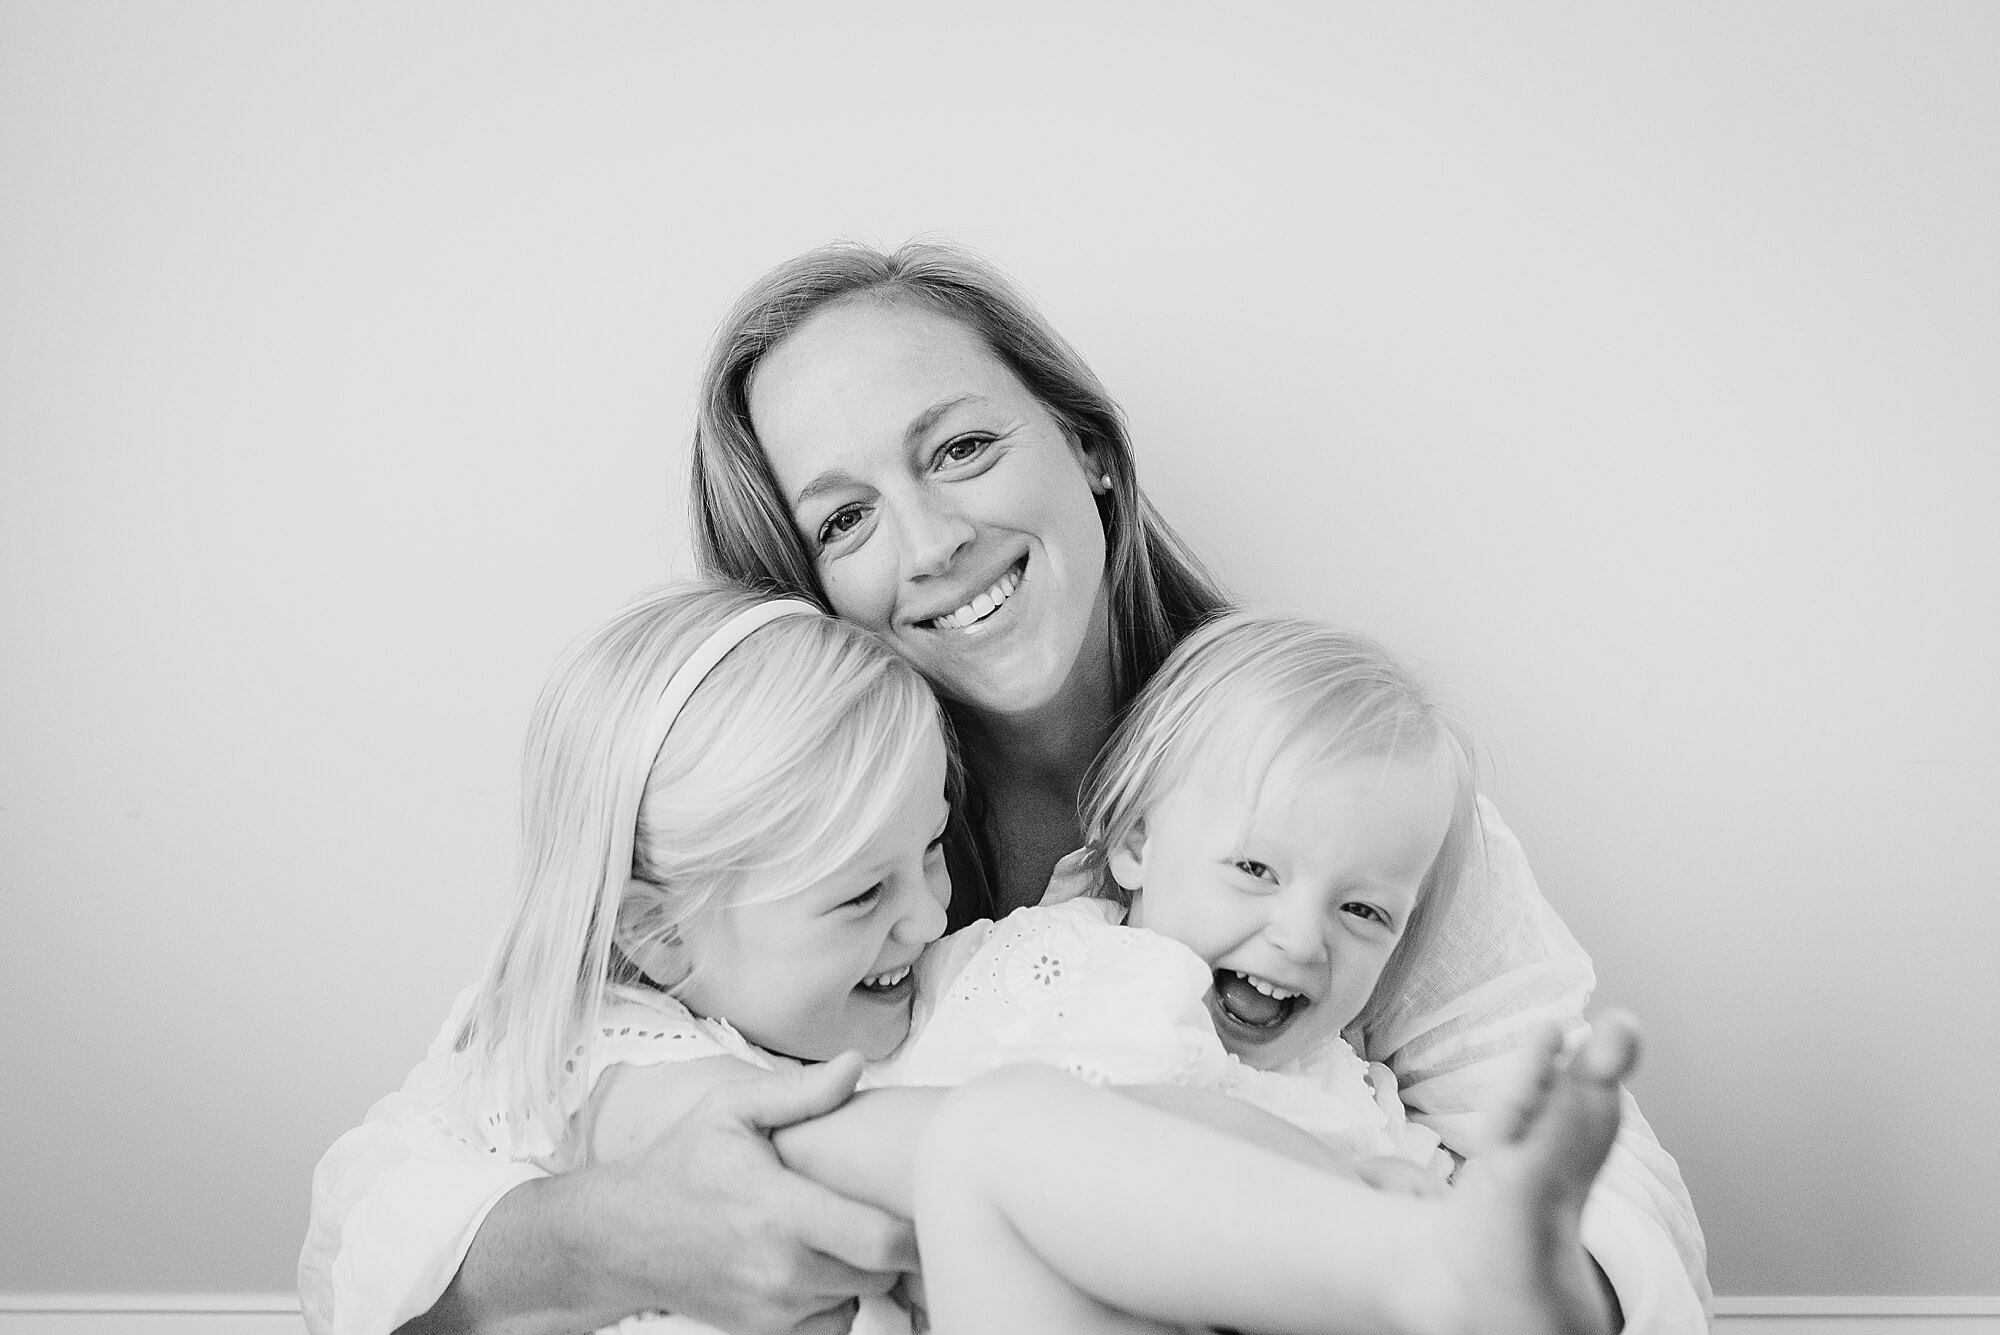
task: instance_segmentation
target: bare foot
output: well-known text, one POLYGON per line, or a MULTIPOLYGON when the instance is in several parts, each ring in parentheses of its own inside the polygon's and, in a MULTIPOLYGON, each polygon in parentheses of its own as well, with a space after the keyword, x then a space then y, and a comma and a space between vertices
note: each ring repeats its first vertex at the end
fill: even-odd
POLYGON ((1580 1218, 1585 1200, 1615 1138, 1620 1118, 1620 1083, 1638 1059, 1637 1027, 1629 1015, 1614 1012, 1597 1020, 1590 1038, 1564 1065, 1553 1026, 1537 1042, 1520 1091, 1502 1110, 1486 1151, 1462 1169, 1444 1211, 1442 1263, 1448 1280, 1435 1291, 1451 1310, 1435 1311, 1418 1327, 1448 1332, 1477 1330, 1483 1335, 1610 1335, 1618 1329, 1614 1306, 1580 1240, 1580 1218))

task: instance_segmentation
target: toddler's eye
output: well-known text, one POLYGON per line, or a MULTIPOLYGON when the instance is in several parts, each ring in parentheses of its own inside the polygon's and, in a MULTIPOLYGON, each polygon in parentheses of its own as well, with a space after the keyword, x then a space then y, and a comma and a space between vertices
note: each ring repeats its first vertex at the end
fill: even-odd
POLYGON ((821 546, 829 545, 855 530, 866 515, 860 506, 848 506, 837 510, 824 521, 818 530, 817 539, 821 546))
POLYGON ((865 891, 843 902, 840 907, 844 909, 870 906, 879 898, 882 886, 878 882, 865 891))
POLYGON ((1340 906, 1343 912, 1386 926, 1390 925, 1387 916, 1379 909, 1372 905, 1360 902, 1348 902, 1340 906))
POLYGON ((1276 881, 1275 874, 1267 865, 1252 859, 1237 859, 1231 863, 1236 869, 1254 878, 1276 881))

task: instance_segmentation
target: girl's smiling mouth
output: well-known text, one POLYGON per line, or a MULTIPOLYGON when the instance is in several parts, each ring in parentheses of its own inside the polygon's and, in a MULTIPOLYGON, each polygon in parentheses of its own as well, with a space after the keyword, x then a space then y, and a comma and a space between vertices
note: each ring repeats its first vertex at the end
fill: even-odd
POLYGON ((1280 986, 1258 976, 1226 968, 1216 968, 1213 973, 1214 983, 1208 997, 1210 1010, 1218 1020, 1226 1019, 1235 1030, 1243 1031, 1254 1041, 1267 1041, 1282 1032, 1292 1019, 1312 1005, 1312 1000, 1302 991, 1280 986))
POLYGON ((1008 601, 1020 585, 1027 559, 1024 555, 990 586, 950 613, 916 623, 922 628, 949 631, 966 630, 981 624, 1008 601))
POLYGON ((898 996, 908 989, 904 986, 912 976, 913 966, 906 964, 866 978, 857 985, 856 990, 868 996, 880 998, 898 996))

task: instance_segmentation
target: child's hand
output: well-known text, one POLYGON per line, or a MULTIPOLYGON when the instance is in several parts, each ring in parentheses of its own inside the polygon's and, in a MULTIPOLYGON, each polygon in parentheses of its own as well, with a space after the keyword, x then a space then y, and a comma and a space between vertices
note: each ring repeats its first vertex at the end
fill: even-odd
POLYGON ((1376 1190, 1422 1198, 1439 1198, 1449 1194, 1449 1188, 1442 1180, 1406 1159, 1394 1156, 1378 1156, 1359 1160, 1352 1166, 1356 1176, 1376 1190))

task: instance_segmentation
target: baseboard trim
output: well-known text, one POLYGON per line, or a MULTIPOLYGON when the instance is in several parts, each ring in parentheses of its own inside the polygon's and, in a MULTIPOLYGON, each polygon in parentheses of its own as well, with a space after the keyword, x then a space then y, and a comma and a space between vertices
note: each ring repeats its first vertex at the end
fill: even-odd
POLYGON ((110 1314, 125 1313, 186 1315, 235 1313, 279 1315, 300 1313, 301 1304, 294 1294, 240 1294, 134 1293, 88 1294, 66 1293, 21 1294, 0 1293, 0 1313, 101 1313, 110 1314))
POLYGON ((1815 1317, 2000 1316, 2000 1296, 1956 1295, 1772 1295, 1768 1296, 1717 1296, 1714 1301, 1717 1317, 1815 1317))
MULTIPOLYGON (((0 1335, 305 1335, 298 1299, 292 1294, 161 1294, 0 1293, 0 1335)), ((1958 1295, 1743 1295, 1716 1298, 1716 1335, 2000 1335, 2000 1296, 1958 1295)))
POLYGON ((0 1294, 0 1335, 307 1335, 297 1297, 289 1294, 0 1294))

